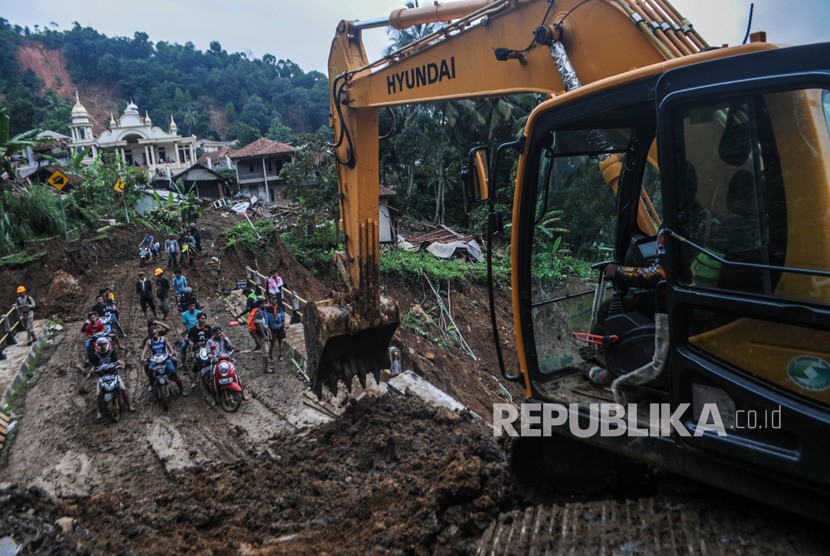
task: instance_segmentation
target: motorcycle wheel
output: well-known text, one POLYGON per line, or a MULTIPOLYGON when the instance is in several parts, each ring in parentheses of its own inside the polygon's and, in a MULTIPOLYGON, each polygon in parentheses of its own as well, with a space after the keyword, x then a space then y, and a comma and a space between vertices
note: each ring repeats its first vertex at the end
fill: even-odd
POLYGON ((164 411, 167 411, 169 407, 169 384, 166 383, 162 385, 157 385, 156 389, 157 391, 157 395, 164 411))
POLYGON ((242 403, 242 399, 241 392, 233 390, 226 389, 221 391, 220 392, 220 404, 225 411, 231 413, 237 411, 240 407, 242 403))
POLYGON ((114 396, 110 401, 106 402, 106 412, 114 422, 118 422, 120 419, 120 404, 118 396, 114 396))

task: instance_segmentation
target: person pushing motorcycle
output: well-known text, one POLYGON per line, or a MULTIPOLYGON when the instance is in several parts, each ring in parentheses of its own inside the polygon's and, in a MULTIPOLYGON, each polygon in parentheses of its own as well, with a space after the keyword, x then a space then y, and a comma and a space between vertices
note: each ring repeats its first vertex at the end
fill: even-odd
POLYGON ((141 356, 144 361, 144 369, 150 383, 150 390, 152 387, 154 378, 150 370, 149 365, 150 357, 158 355, 166 355, 165 367, 166 373, 175 381, 183 398, 187 396, 181 378, 177 373, 175 361, 172 356, 173 351, 169 343, 165 337, 161 337, 157 327, 153 327, 150 338, 146 342, 141 356))
MULTIPOLYGON (((122 368, 125 362, 119 360, 117 352, 109 340, 105 337, 100 337, 95 340, 94 350, 88 357, 91 366, 86 375, 88 379, 94 370, 103 365, 118 362, 122 368)), ((122 378, 118 375, 118 387, 120 390, 124 401, 130 411, 134 413, 135 409, 131 402, 128 392, 122 378)), ((96 419, 102 419, 103 399, 99 382, 96 387, 96 419)))
MULTIPOLYGON (((235 350, 235 346, 224 334, 221 326, 215 324, 212 328, 212 336, 207 342, 206 347, 213 360, 217 361, 220 357, 225 356, 231 360, 231 353, 235 350)), ((246 394, 239 375, 239 370, 236 368, 237 381, 242 391, 242 398, 245 402, 249 400, 246 394)), ((214 403, 218 403, 216 391, 214 389, 214 403)))

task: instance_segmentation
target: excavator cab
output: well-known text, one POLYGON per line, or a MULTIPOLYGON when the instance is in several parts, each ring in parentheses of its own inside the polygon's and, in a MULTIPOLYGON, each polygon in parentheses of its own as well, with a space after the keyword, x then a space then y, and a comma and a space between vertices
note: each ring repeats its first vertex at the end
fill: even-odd
POLYGON ((566 95, 542 104, 526 129, 526 143, 519 164, 513 216, 513 288, 520 364, 531 400, 571 407, 568 421, 551 429, 557 434, 812 517, 825 516, 830 508, 830 479, 824 470, 830 465, 830 308, 830 123, 830 44, 760 50, 691 64, 583 88, 580 95, 566 95), (626 292, 616 312, 605 315, 602 336, 617 335, 617 343, 602 347, 606 361, 587 361, 569 333, 590 327, 594 291, 573 271, 566 279, 550 272, 552 250, 639 267, 651 259, 656 228, 665 233, 665 281, 660 290, 626 292), (657 314, 665 314, 669 330, 665 363, 657 379, 608 389, 592 383, 579 372, 597 364, 619 377, 650 361, 656 350, 654 327, 657 314), (625 426, 611 427, 602 406, 624 409, 625 426), (671 423, 652 411, 665 405, 675 417, 671 423), (560 244, 550 240, 550 231, 565 237, 560 244), (629 326, 609 331, 626 319, 629 326), (643 208, 651 203, 656 219, 643 208), (617 158, 617 171, 606 172, 617 158))

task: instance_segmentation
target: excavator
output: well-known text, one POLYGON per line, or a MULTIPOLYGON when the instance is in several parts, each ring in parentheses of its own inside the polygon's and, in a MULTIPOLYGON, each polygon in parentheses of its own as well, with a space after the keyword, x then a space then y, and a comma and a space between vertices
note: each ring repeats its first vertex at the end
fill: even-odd
POLYGON ((739 46, 710 46, 666 0, 461 0, 393 11, 387 19, 340 22, 329 55, 332 125, 339 183, 340 221, 346 249, 334 258, 347 289, 337 297, 308 304, 305 317, 309 370, 314 390, 342 387, 388 366, 387 348, 400 319, 396 302, 380 293, 378 244, 379 110, 388 106, 536 92, 546 98, 531 112, 520 138, 490 151, 489 146, 471 149, 467 192, 488 205, 488 244, 503 222, 495 203, 508 166, 516 168, 511 237, 511 288, 519 372, 505 371, 490 279, 491 319, 502 375, 524 385, 523 426, 557 443, 513 453, 538 477, 585 470, 576 447, 585 447, 600 471, 616 457, 654 466, 818 520, 830 517, 830 169, 830 43, 783 48, 766 42, 765 33, 753 33, 739 46), (540 228, 564 216, 576 225, 581 259, 592 259, 597 280, 558 280, 548 272, 554 248, 540 228), (361 32, 374 27, 400 28, 441 22, 440 30, 374 62, 367 60, 361 32), (653 287, 620 287, 603 278, 609 262, 641 269, 659 258, 664 277, 653 287), (608 389, 585 378, 585 368, 593 363, 610 374, 615 388, 608 389))

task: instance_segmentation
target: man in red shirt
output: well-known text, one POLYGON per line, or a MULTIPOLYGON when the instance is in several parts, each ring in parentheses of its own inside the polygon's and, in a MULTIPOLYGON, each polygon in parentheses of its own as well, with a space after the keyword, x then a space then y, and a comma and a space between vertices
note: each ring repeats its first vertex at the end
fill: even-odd
POLYGON ((98 321, 99 314, 95 311, 90 311, 88 314, 88 319, 82 327, 81 331, 86 336, 85 348, 88 358, 92 358, 94 351, 94 344, 92 340, 92 337, 97 334, 106 332, 106 326, 98 321))

